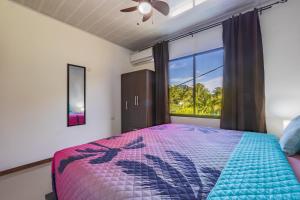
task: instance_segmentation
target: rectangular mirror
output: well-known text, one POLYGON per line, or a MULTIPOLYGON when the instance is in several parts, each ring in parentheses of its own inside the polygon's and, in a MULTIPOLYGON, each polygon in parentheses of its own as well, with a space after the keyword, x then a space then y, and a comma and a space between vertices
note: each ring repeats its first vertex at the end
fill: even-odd
POLYGON ((86 69, 85 67, 69 64, 68 63, 67 72, 67 126, 85 125, 86 121, 86 107, 85 103, 86 95, 86 69))

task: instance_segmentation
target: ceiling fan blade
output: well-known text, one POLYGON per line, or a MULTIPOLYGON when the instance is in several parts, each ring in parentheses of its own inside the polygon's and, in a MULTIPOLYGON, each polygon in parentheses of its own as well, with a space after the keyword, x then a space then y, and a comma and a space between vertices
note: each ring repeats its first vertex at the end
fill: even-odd
POLYGON ((153 13, 153 9, 149 14, 143 16, 143 17, 142 21, 145 22, 150 19, 153 13))
POLYGON ((169 6, 166 2, 158 0, 153 0, 151 3, 153 7, 161 13, 166 16, 169 14, 170 10, 169 6))
POLYGON ((136 6, 132 7, 131 7, 120 10, 122 12, 132 12, 137 10, 139 8, 136 6))
POLYGON ((131 1, 138 2, 139 2, 139 0, 133 0, 131 1))

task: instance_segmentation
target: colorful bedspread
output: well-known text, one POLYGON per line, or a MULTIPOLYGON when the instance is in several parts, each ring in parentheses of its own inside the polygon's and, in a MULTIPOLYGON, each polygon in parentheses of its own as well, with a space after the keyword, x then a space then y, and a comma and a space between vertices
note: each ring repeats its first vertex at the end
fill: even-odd
POLYGON ((245 133, 239 144, 236 148, 212 191, 209 195, 209 200, 239 199, 252 200, 262 199, 287 200, 300 200, 300 185, 285 155, 281 150, 280 146, 277 139, 275 136, 255 133, 245 133))
MULTIPOLYGON (((188 200, 199 199, 206 199, 210 193, 210 198, 232 199, 229 195, 225 198, 222 193, 230 182, 226 180, 226 169, 231 167, 230 163, 241 147, 249 145, 243 139, 248 135, 241 132, 207 128, 197 126, 176 124, 169 124, 145 129, 113 137, 66 149, 55 153, 52 165, 53 181, 54 189, 59 200, 112 200, 141 199, 145 200, 164 199, 184 199, 188 200), (224 189, 219 194, 220 188, 224 189), (222 176, 219 178, 222 171, 222 176)), ((287 170, 289 180, 293 179, 293 174, 284 156, 275 157, 282 160, 283 165, 287 170)), ((286 187, 284 191, 294 198, 295 193, 290 193, 290 188, 286 187)), ((230 171, 235 177, 241 172, 237 168, 236 172, 230 171)), ((246 163, 253 160, 242 159, 246 163)), ((256 149, 247 149, 247 151, 256 151, 256 149)), ((298 189, 297 185, 292 185, 294 189, 298 189)), ((277 180, 286 179, 281 176, 277 180)), ((244 152, 244 154, 248 159, 248 154, 244 152)), ((243 170, 250 170, 244 166, 243 170)), ((264 163, 254 162, 259 165, 264 163)), ((250 162, 248 166, 253 166, 250 162)), ((282 182, 283 187, 286 182, 282 182)))

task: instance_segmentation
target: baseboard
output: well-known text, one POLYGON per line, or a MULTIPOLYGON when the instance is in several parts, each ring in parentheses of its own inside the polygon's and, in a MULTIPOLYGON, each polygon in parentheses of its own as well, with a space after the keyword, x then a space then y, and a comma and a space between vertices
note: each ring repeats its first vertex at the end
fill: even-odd
POLYGON ((35 162, 24 165, 9 169, 2 171, 0 171, 0 176, 2 176, 6 175, 20 171, 34 167, 36 167, 36 166, 48 163, 52 161, 52 158, 47 158, 49 159, 46 159, 35 162))

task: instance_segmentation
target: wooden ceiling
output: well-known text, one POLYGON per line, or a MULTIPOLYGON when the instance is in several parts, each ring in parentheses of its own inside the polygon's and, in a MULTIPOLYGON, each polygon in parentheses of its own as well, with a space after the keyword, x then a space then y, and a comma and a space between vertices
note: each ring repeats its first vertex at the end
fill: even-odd
MULTIPOLYGON (((27 7, 61 21, 122 46, 132 50, 137 50, 146 46, 161 38, 180 32, 196 25, 200 25, 221 17, 238 11, 256 6, 271 0, 208 0, 192 9, 174 17, 170 16, 166 17, 155 11, 153 19, 145 23, 141 23, 142 16, 138 12, 126 13, 121 13, 120 9, 136 5, 136 2, 129 0, 12 0, 27 7)), ((179 0, 168 0, 172 6, 179 2, 179 0)))

